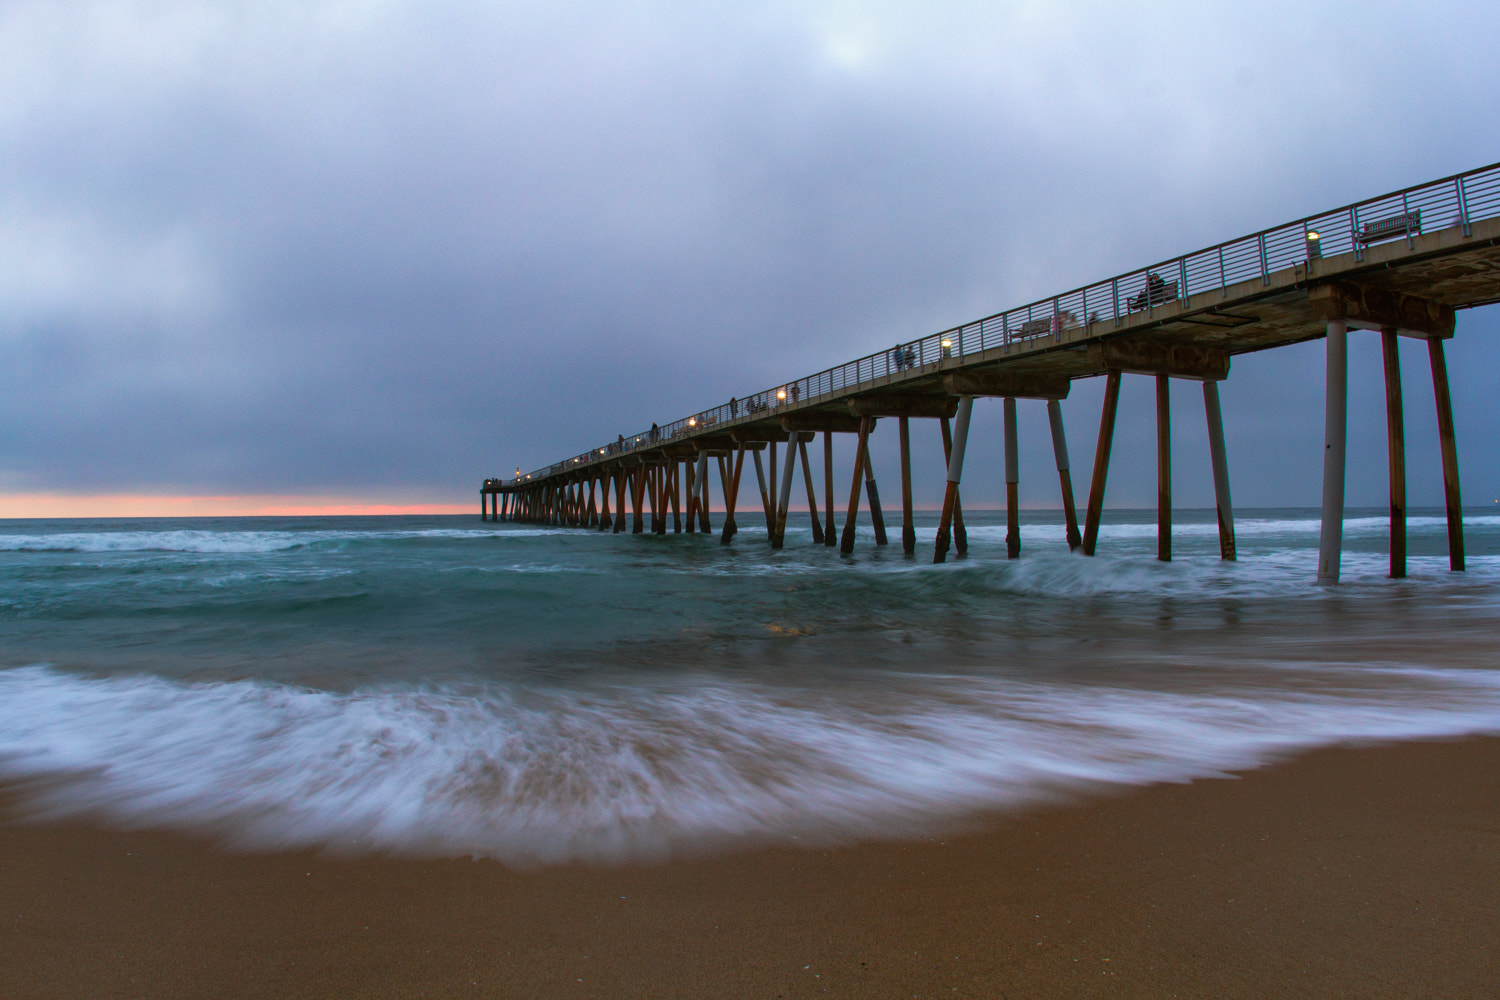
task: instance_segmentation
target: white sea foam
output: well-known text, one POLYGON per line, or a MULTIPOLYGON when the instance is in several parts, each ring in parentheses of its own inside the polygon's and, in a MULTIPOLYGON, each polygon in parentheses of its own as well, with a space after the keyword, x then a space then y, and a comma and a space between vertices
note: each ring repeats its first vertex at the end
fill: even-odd
MULTIPOLYGON (((325 530, 276 531, 191 529, 154 531, 134 529, 24 533, 0 532, 0 551, 61 551, 111 553, 138 552, 173 552, 215 554, 262 554, 313 545, 372 541, 521 539, 557 536, 573 538, 609 537, 610 533, 581 531, 575 528, 507 523, 502 526, 375 531, 325 530)), ((1318 519, 1262 519, 1241 517, 1235 523, 1237 537, 1286 536, 1291 543, 1317 534, 1321 527, 1318 519)), ((1106 523, 1099 527, 1102 540, 1155 538, 1156 524, 1146 523, 1106 523)), ((1349 517, 1344 522, 1345 538, 1386 533, 1389 521, 1382 517, 1349 517)), ((1062 524, 1025 524, 1022 531, 1029 544, 1063 539, 1062 524)), ((1184 538, 1216 536, 1218 528, 1214 522, 1180 522, 1173 525, 1173 533, 1184 538)), ((1006 529, 1003 524, 977 524, 966 527, 970 539, 1004 541, 1006 529)), ((1442 516, 1409 516, 1407 529, 1414 533, 1445 530, 1446 522, 1442 516)), ((1465 528, 1475 531, 1500 527, 1500 516, 1468 514, 1464 518, 1465 528)), ((765 538, 766 528, 748 521, 739 531, 746 539, 765 538)), ((810 537, 810 530, 798 522, 787 526, 790 539, 810 537)), ((936 529, 928 525, 918 529, 921 543, 930 545, 936 529)), ((874 536, 873 526, 861 522, 855 531, 862 541, 874 536)), ((888 524, 888 531, 899 536, 899 526, 888 524)))
POLYGON ((579 692, 480 685, 462 689, 400 687, 333 693, 252 681, 189 684, 148 676, 86 677, 33 665, 0 671, 0 776, 27 781, 31 807, 43 816, 96 815, 122 825, 207 829, 246 847, 322 847, 415 854, 484 855, 519 863, 646 858, 733 841, 860 837, 897 834, 1091 785, 1178 781, 1256 765, 1297 748, 1340 741, 1424 737, 1500 731, 1500 674, 1478 670, 1358 667, 1324 668, 1324 682, 1304 689, 1239 686, 1218 694, 1028 683, 969 677, 888 677, 877 686, 832 691, 715 680, 579 692))

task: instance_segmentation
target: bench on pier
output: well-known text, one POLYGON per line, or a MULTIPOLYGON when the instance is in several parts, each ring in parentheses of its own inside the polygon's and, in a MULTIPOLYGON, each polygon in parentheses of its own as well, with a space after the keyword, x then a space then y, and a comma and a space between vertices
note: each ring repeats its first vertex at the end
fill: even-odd
POLYGON ((1139 311, 1178 299, 1178 280, 1166 281, 1155 275, 1148 275, 1146 288, 1140 293, 1129 298, 1127 303, 1129 311, 1139 311))
POLYGON ((1421 210, 1414 210, 1397 216, 1363 223, 1356 239, 1364 245, 1413 234, 1421 234, 1421 210))
POLYGON ((1035 319, 1024 322, 1015 330, 1013 336, 1019 339, 1024 339, 1060 333, 1064 329, 1080 325, 1076 314, 1069 310, 1063 310, 1053 315, 1039 319, 1035 319))

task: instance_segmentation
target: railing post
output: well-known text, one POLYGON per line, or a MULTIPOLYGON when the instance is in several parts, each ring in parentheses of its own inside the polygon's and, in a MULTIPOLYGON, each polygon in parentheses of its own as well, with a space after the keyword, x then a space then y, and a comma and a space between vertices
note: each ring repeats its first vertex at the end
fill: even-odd
POLYGON ((1224 258, 1223 246, 1219 245, 1218 252, 1219 267, 1221 275, 1221 289, 1227 298, 1227 275, 1224 258))
POLYGON ((1465 186, 1465 177, 1461 176, 1455 179, 1455 186, 1456 190, 1463 236, 1468 237, 1472 236, 1472 227, 1468 216, 1465 186))
POLYGON ((1260 233, 1258 237, 1259 253, 1263 284, 1267 286, 1270 282, 1270 276, 1268 262, 1267 248, 1264 233, 1260 233))
POLYGON ((1359 237, 1358 206, 1351 206, 1349 211, 1350 219, 1350 230, 1351 242, 1354 248, 1356 261, 1364 261, 1364 246, 1359 237))
POLYGON ((1185 257, 1179 257, 1179 271, 1181 287, 1179 298, 1180 302, 1184 303, 1189 296, 1190 292, 1189 288, 1185 257))
POLYGON ((1118 278, 1112 280, 1113 316, 1114 324, 1117 328, 1121 325, 1121 321, 1119 309, 1119 297, 1118 278))

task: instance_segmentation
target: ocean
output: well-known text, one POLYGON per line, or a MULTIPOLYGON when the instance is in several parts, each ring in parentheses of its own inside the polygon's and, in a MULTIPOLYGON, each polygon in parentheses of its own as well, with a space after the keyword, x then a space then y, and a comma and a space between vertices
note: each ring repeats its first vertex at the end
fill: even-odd
POLYGON ((0 521, 0 783, 25 816, 198 832, 239 850, 310 848, 358 854, 492 857, 514 865, 645 861, 761 843, 820 844, 945 832, 1029 805, 1153 782, 1184 781, 1262 765, 1317 745, 1500 733, 1500 515, 1480 508, 1466 514, 1468 572, 1449 573, 1441 511, 1412 512, 1408 579, 1388 580, 1384 512, 1350 511, 1341 584, 1316 586, 1317 512, 1301 510, 1238 511, 1239 562, 1219 562, 1212 511, 1177 511, 1173 563, 1155 561, 1155 512, 1107 512, 1096 559, 1068 553, 1059 514, 1027 513, 1022 559, 1005 559, 1004 513, 967 511, 970 558, 930 564, 935 515, 918 515, 918 557, 876 547, 867 523, 852 558, 811 543, 806 514, 793 514, 784 551, 772 552, 749 516, 731 546, 710 535, 633 536, 446 517, 0 521))

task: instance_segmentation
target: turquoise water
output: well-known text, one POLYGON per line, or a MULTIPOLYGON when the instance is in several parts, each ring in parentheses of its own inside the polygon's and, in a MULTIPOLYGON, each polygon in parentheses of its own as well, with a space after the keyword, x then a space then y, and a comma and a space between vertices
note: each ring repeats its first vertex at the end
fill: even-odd
POLYGON ((1155 512, 1110 513, 1094 560, 1068 554, 1057 515, 1023 518, 1023 558, 1005 559, 1003 515, 969 511, 970 558, 931 566, 932 517, 919 518, 918 558, 875 547, 867 527, 852 558, 814 544, 796 516, 779 553, 748 523, 729 547, 703 535, 633 536, 442 517, 0 521, 0 775, 38 816, 87 815, 120 825, 197 828, 244 847, 312 846, 413 854, 480 854, 517 862, 634 859, 753 841, 801 842, 906 835, 1095 786, 1191 779, 1331 742, 1500 731, 1500 516, 1480 509, 1466 519, 1469 571, 1449 573, 1441 512, 1416 511, 1410 521, 1410 577, 1386 579, 1386 521, 1379 511, 1350 512, 1342 584, 1326 589, 1312 583, 1318 526, 1312 511, 1240 511, 1238 563, 1220 563, 1211 511, 1178 511, 1172 564, 1155 561, 1155 512))

